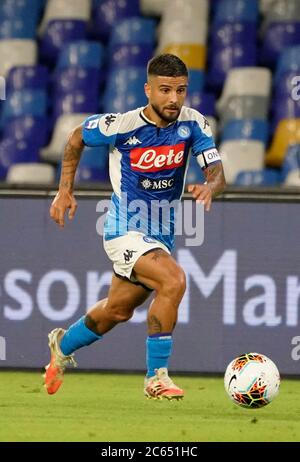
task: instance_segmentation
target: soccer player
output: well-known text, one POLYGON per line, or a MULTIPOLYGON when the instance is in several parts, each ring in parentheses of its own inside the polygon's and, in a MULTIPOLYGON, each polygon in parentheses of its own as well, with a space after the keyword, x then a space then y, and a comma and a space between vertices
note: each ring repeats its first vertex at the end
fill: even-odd
POLYGON ((52 203, 50 211, 51 218, 63 228, 66 210, 70 219, 74 217, 77 206, 73 193, 75 172, 84 146, 111 145, 109 160, 110 177, 113 190, 110 207, 105 219, 103 246, 113 265, 114 272, 107 297, 94 305, 85 315, 66 330, 57 327, 49 335, 51 358, 45 372, 45 386, 49 394, 55 394, 62 383, 66 364, 75 362, 73 352, 100 339, 116 325, 131 318, 135 309, 145 301, 154 290, 154 298, 147 313, 148 335, 146 342, 146 354, 147 370, 144 386, 144 394, 149 398, 182 399, 185 391, 173 383, 168 374, 168 364, 173 344, 172 333, 176 324, 178 308, 186 288, 184 271, 170 254, 174 244, 174 211, 170 210, 169 219, 162 218, 159 213, 154 217, 146 212, 154 202, 179 200, 183 191, 190 152, 195 156, 206 177, 206 183, 189 185, 188 190, 198 202, 202 203, 206 211, 210 211, 212 199, 224 189, 225 182, 221 159, 215 146, 209 125, 205 117, 195 110, 184 106, 188 83, 188 72, 185 64, 175 55, 163 54, 151 59, 148 64, 145 91, 149 105, 125 113, 94 115, 73 130, 65 147, 59 190, 52 203), (134 201, 145 203, 144 213, 139 213, 139 220, 134 220, 134 214, 130 208, 134 201))

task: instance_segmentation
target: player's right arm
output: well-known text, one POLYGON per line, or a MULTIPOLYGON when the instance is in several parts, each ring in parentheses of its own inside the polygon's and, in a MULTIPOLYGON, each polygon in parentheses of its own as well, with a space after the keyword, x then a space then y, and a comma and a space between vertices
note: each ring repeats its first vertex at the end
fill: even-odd
POLYGON ((81 154, 83 150, 84 146, 82 131, 82 126, 80 125, 73 130, 70 135, 64 150, 64 156, 63 154, 61 175, 59 185, 59 189, 50 207, 50 216, 59 226, 64 227, 64 219, 65 213, 69 208, 69 219, 73 219, 77 206, 76 200, 73 194, 75 173, 80 160, 81 154))

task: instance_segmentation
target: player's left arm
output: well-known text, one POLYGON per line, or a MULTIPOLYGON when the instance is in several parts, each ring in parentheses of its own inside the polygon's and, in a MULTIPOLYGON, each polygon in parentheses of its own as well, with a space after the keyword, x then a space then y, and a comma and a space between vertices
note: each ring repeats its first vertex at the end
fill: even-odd
POLYGON ((222 163, 221 161, 209 165, 204 169, 204 173, 207 181, 203 184, 192 184, 188 186, 188 192, 191 192, 196 201, 203 204, 206 211, 210 211, 212 201, 214 197, 223 192, 225 188, 226 184, 222 163))

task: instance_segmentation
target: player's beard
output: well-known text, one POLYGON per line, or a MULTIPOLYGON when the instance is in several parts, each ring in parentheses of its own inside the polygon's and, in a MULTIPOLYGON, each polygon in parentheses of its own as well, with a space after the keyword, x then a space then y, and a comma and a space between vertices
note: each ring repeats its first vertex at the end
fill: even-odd
MULTIPOLYGON (((153 109, 160 118, 164 121, 170 123, 176 121, 180 113, 180 109, 176 107, 173 108, 178 110, 177 111, 177 112, 169 115, 169 116, 167 115, 158 108, 158 106, 157 106, 152 103, 151 105, 153 109)), ((166 107, 165 109, 167 109, 166 107)))

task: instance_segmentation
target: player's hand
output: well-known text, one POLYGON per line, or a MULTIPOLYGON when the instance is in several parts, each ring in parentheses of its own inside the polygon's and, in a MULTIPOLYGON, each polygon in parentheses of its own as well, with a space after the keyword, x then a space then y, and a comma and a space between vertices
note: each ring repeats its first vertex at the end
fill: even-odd
POLYGON ((72 193, 68 192, 63 192, 59 191, 56 195, 51 205, 50 210, 50 216, 59 226, 64 227, 64 219, 66 210, 69 209, 68 215, 69 219, 73 219, 77 208, 77 203, 72 193))
POLYGON ((209 185, 207 184, 190 184, 192 185, 188 185, 188 192, 192 193, 193 197, 196 201, 198 203, 202 203, 204 206, 206 211, 209 211, 211 207, 212 199, 212 191, 209 185))

